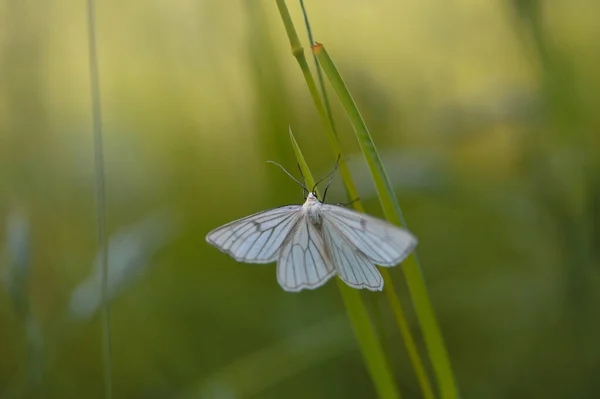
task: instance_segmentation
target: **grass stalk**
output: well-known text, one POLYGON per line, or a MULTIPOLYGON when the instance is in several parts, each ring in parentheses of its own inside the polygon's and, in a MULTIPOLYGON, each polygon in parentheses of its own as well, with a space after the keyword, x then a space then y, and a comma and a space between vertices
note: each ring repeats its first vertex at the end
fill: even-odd
POLYGON ((91 85, 91 94, 93 126, 96 195, 97 209, 98 243, 102 259, 101 297, 103 305, 102 320, 103 352, 105 392, 105 398, 112 399, 111 342, 110 312, 108 288, 108 247, 106 229, 106 197, 102 126, 101 103, 96 40, 95 15, 95 0, 87 0, 89 51, 89 62, 91 85))
MULTIPOLYGON (((335 127, 335 123, 331 109, 329 100, 323 77, 322 70, 315 55, 313 53, 313 57, 317 73, 317 76, 321 90, 322 95, 325 108, 329 121, 333 129, 334 133, 338 134, 335 127)), ((311 27, 306 8, 303 0, 300 0, 301 7, 310 45, 314 45, 314 41, 311 27)))
MULTIPOLYGON (((313 53, 319 62, 350 119, 372 175, 385 216, 391 222, 406 226, 400 207, 368 129, 346 85, 331 58, 322 44, 317 43, 312 46, 313 53)), ((431 362, 437 378, 441 397, 445 399, 453 399, 459 396, 458 391, 445 345, 434 311, 416 255, 412 254, 404 261, 403 268, 413 303, 425 340, 431 362)))
MULTIPOLYGON (((341 294, 356 337, 370 376, 374 384, 379 397, 386 399, 399 399, 401 395, 395 383, 393 375, 368 313, 367 309, 362 299, 358 290, 349 287, 338 278, 336 279, 341 294)), ((290 128, 290 136, 295 155, 302 171, 307 187, 314 187, 314 180, 301 151, 290 128)))
MULTIPOLYGON (((293 24, 288 10, 284 0, 277 0, 277 4, 289 39, 292 52, 300 67, 324 128, 327 134, 334 156, 342 154, 341 148, 330 109, 325 87, 318 62, 317 67, 323 100, 321 98, 311 72, 302 46, 293 24)), ((416 345, 400 301, 395 291, 389 271, 385 269, 380 270, 386 286, 384 291, 393 313, 400 332, 406 346, 408 355, 425 399, 434 399, 433 390, 416 345)), ((354 200, 358 198, 358 194, 347 165, 341 156, 341 162, 339 166, 341 176, 349 199, 354 200)), ((303 13, 311 45, 313 44, 312 34, 306 10, 302 1, 301 2, 303 13)), ((366 211, 361 202, 357 200, 353 203, 353 207, 360 212, 366 211)))
MULTIPOLYGON (((276 0, 277 5, 287 33, 290 42, 292 55, 295 57, 300 67, 320 118, 328 138, 335 157, 342 153, 341 147, 335 130, 330 118, 328 116, 326 108, 322 100, 312 75, 302 46, 293 24, 288 10, 284 0, 276 0)), ((339 169, 349 196, 350 200, 358 198, 358 193, 352 181, 349 169, 342 156, 340 160, 339 169)))

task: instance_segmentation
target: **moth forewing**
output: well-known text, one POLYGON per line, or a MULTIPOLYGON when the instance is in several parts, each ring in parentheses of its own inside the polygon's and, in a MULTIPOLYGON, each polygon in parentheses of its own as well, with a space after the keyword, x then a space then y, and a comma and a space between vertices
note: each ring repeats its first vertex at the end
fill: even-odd
POLYGON ((302 206, 298 205, 290 205, 261 212, 226 224, 208 233, 206 240, 223 252, 228 254, 238 261, 250 263, 270 263, 276 261, 282 244, 295 226, 299 217, 302 206))

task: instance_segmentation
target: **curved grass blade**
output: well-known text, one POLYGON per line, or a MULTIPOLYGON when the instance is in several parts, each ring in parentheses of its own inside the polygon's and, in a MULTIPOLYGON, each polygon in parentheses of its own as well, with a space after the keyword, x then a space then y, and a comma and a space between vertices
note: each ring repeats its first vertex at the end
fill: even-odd
MULTIPOLYGON (((311 47, 313 52, 319 62, 347 113, 350 119, 372 175, 385 216, 391 222, 402 225, 406 225, 396 197, 367 127, 347 87, 335 65, 322 44, 317 43, 311 47)), ((412 254, 404 261, 403 268, 416 313, 424 336, 430 359, 438 381, 441 397, 449 399, 459 397, 458 391, 445 345, 427 290, 426 285, 416 255, 412 254)))
MULTIPOLYGON (((351 321, 352 325, 369 373, 378 394, 379 398, 400 398, 400 392, 395 384, 392 372, 369 316, 365 305, 358 291, 345 285, 338 277, 337 279, 338 285, 349 317, 351 321)), ((306 162, 290 128, 290 136, 295 154, 305 179, 308 187, 314 186, 314 180, 306 162)))
MULTIPOLYGON (((302 47, 284 0, 277 0, 277 4, 289 39, 292 52, 300 67, 329 140, 334 156, 342 154, 341 148, 330 109, 320 67, 318 61, 316 64, 319 75, 319 80, 324 101, 322 101, 308 64, 302 47)), ((433 389, 408 324, 400 301, 394 288, 390 274, 387 269, 380 269, 385 285, 385 295, 390 304, 400 332, 406 347, 408 355, 425 399, 434 399, 433 389)), ((348 167, 342 157, 339 169, 349 200, 354 200, 353 207, 360 212, 365 212, 364 207, 358 199, 358 193, 353 181, 348 167)), ((305 21, 309 36, 309 41, 313 44, 312 35, 308 18, 303 2, 301 1, 305 21)))
MULTIPOLYGON (((316 62, 320 85, 324 101, 322 101, 310 70, 301 44, 292 22, 284 0, 277 0, 277 4, 289 39, 292 53, 298 62, 330 142, 331 147, 335 156, 342 154, 341 148, 328 102, 319 64, 316 62)), ((413 368, 425 399, 434 399, 433 390, 405 316, 401 303, 393 287, 391 276, 387 268, 380 271, 385 282, 385 295, 390 304, 400 332, 403 338, 413 368)), ((343 160, 339 166, 341 176, 350 200, 354 200, 353 207, 360 212, 365 212, 364 208, 358 198, 358 194, 347 165, 343 160)), ((310 41, 312 46, 313 41, 307 14, 302 1, 301 3, 310 41)))
MULTIPOLYGON (((435 397, 427 372, 426 372, 418 350, 408 324, 403 308, 395 290, 390 272, 385 268, 379 270, 385 282, 385 287, 384 292, 391 307, 399 329, 407 350, 408 355, 425 399, 434 399, 435 397)), ((330 124, 335 135, 332 140, 337 143, 337 148, 340 148, 334 122, 330 107, 326 89, 322 75, 322 70, 315 54, 312 55, 315 61, 326 113, 330 124)), ((315 44, 313 38, 307 11, 304 5, 304 1, 300 0, 300 2, 311 47, 315 44)), ((342 176, 345 185, 349 196, 352 197, 352 193, 357 193, 356 189, 349 172, 342 176)), ((364 208, 360 201, 356 201, 354 207, 358 212, 364 212, 364 208)), ((319 106, 315 101, 315 106, 319 106)))

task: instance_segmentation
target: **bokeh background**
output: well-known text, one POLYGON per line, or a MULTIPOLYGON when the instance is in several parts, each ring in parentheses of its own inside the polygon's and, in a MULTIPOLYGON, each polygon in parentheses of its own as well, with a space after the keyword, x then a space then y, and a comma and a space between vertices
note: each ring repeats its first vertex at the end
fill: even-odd
MULTIPOLYGON (((600 111, 600 23, 600 4, 591 0, 553 1, 306 1, 316 39, 327 46, 363 113, 397 193, 410 228, 420 238, 419 256, 463 398, 599 398, 600 319, 598 315, 600 277, 600 111)), ((335 284, 300 294, 285 293, 276 283, 275 266, 238 264, 204 242, 206 233, 219 225, 261 210, 302 201, 301 189, 266 160, 276 160, 295 173, 296 167, 287 131, 290 124, 316 176, 329 171, 335 160, 294 58, 274 1, 97 1, 97 30, 107 193, 112 329, 112 384, 116 398, 369 398, 375 396, 335 284)), ((101 398, 104 390, 94 169, 86 9, 84 1, 1 1, 0 9, 0 398, 101 398)), ((404 397, 417 398, 421 395, 391 314, 381 295, 364 293, 404 397)), ((330 91, 341 141, 360 193, 370 214, 382 215, 370 176, 343 111, 330 91)), ((288 1, 297 29, 308 48, 299 2, 288 1)), ((400 267, 390 269, 405 305, 411 307, 400 267)), ((332 202, 348 200, 338 180, 328 195, 332 202)), ((415 335, 420 335, 413 313, 408 311, 415 335)))

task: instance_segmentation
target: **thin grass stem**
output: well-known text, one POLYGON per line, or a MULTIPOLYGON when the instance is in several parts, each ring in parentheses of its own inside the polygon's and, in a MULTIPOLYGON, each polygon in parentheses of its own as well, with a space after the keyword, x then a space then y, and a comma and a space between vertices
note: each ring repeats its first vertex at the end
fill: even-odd
POLYGON ((101 264, 102 271, 101 286, 101 297, 103 305, 102 321, 104 377, 105 385, 105 398, 112 399, 111 342, 110 311, 108 285, 108 252, 106 226, 106 196, 102 125, 101 100, 99 80, 95 17, 95 0, 88 0, 87 5, 89 49, 89 62, 91 86, 91 95, 93 127, 96 196, 97 210, 98 244, 102 259, 101 264))
MULTIPOLYGON (((326 113, 332 128, 333 132, 337 135, 337 131, 334 118, 331 109, 327 91, 324 82, 322 70, 315 55, 313 53, 313 58, 317 72, 317 76, 321 90, 321 95, 322 95, 326 113)), ((312 47, 315 44, 310 23, 305 5, 303 0, 300 0, 300 3, 307 32, 310 46, 312 47)))

